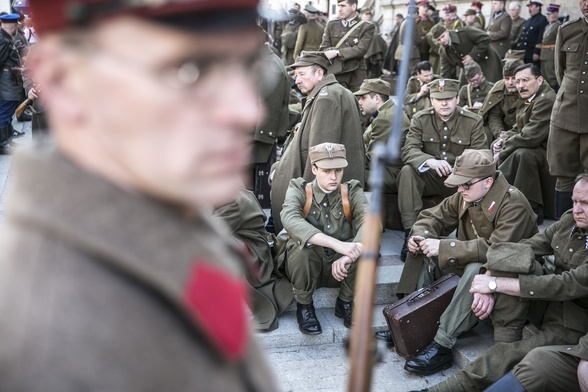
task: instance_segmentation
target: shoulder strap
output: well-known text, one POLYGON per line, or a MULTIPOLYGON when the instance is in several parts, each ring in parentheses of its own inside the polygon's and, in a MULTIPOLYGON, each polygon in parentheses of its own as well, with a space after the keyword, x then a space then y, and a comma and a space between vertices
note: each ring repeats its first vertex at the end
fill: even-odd
POLYGON ((308 215, 310 211, 312 204, 312 183, 307 183, 305 188, 306 194, 306 199, 305 204, 303 208, 303 216, 305 219, 308 215))
POLYGON ((338 42, 335 47, 336 49, 349 37, 351 33, 365 22, 365 20, 362 20, 353 26, 338 42))
POLYGON ((468 105, 470 108, 473 107, 471 97, 471 85, 468 83, 466 87, 467 91, 468 99, 468 105))
POLYGON ((352 217, 350 205, 348 192, 348 188, 347 184, 343 183, 340 184, 340 185, 342 204, 343 209, 345 217, 349 224, 352 224, 352 217))

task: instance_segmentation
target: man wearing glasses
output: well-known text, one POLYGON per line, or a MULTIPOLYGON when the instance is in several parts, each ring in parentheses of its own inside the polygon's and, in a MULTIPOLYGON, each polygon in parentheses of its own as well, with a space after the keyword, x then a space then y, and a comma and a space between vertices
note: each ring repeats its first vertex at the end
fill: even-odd
POLYGON ((4 343, 0 368, 2 389, 18 391, 267 391, 276 390, 261 350, 253 338, 247 310, 247 285, 242 275, 251 268, 246 257, 231 242, 228 230, 209 216, 214 207, 230 202, 242 186, 242 176, 249 162, 252 133, 262 112, 256 87, 261 85, 258 57, 263 41, 256 26, 257 0, 115 0, 29 0, 41 38, 27 60, 33 78, 42 88, 40 98, 46 108, 54 143, 18 153, 2 241, 0 309, 3 315, 0 328, 4 343))
MULTIPOLYGON (((515 242, 533 236, 538 230, 532 210, 524 195, 514 187, 510 186, 496 167, 491 151, 467 149, 456 160, 452 173, 444 182, 447 187, 457 187, 457 193, 444 199, 441 204, 421 212, 408 241, 409 256, 402 273, 397 292, 407 294, 425 286, 449 272, 460 273, 461 278, 450 305, 441 316, 439 329, 433 341, 417 356, 406 362, 404 370, 421 375, 429 375, 452 366, 451 350, 459 335, 469 330, 481 319, 487 318, 493 308, 501 308, 508 303, 494 302, 492 295, 473 295, 469 293, 472 280, 486 261, 486 252, 491 244, 507 241, 515 242), (457 229, 457 238, 441 238, 445 234, 457 229)), ((495 341, 513 341, 521 338, 524 321, 519 325, 502 324, 502 320, 494 320, 495 341)), ((386 333, 379 333, 379 337, 386 338, 386 333)))
POLYGON ((515 186, 526 196, 537 215, 537 223, 542 224, 545 212, 551 217, 555 182, 550 175, 546 155, 547 140, 549 133, 551 111, 555 100, 555 93, 542 76, 537 66, 530 64, 525 64, 515 69, 515 80, 517 89, 520 96, 524 101, 523 107, 516 112, 516 125, 493 143, 492 148, 500 169, 509 183, 515 186))

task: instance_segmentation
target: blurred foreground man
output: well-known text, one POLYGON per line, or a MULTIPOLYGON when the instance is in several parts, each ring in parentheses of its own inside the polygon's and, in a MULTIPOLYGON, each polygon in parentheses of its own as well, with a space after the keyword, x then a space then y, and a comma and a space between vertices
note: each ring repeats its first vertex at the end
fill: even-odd
POLYGON ((241 174, 249 159, 249 140, 260 114, 252 68, 261 44, 255 25, 257 3, 253 0, 216 0, 143 2, 77 1, 61 0, 30 2, 34 14, 43 15, 36 26, 41 38, 29 60, 33 78, 43 87, 42 95, 56 143, 15 157, 16 174, 8 201, 10 209, 2 239, 0 311, 4 314, 0 328, 4 343, 0 357, 1 390, 20 391, 275 391, 259 347, 253 340, 246 311, 247 286, 242 274, 248 269, 239 251, 228 243, 229 232, 211 219, 207 210, 232 200, 241 186, 241 174))

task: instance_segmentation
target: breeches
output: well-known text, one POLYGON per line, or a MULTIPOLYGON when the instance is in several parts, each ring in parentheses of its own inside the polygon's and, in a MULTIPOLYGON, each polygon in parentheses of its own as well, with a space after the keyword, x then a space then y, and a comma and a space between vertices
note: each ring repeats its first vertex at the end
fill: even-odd
POLYGON ((549 134, 547 150, 547 158, 551 175, 557 177, 556 186, 557 190, 563 192, 572 192, 573 190, 575 177, 579 174, 585 172, 588 168, 588 134, 580 134, 563 129, 552 125, 549 134))

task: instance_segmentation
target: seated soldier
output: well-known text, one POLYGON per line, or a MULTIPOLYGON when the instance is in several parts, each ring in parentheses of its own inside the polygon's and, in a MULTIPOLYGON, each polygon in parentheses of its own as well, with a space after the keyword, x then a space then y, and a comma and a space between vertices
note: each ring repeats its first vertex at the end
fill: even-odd
MULTIPOLYGON (((394 122, 397 107, 392 99, 389 99, 391 92, 391 88, 389 83, 380 79, 365 79, 359 90, 353 94, 358 98, 359 105, 364 115, 370 116, 370 124, 363 135, 366 154, 366 159, 365 178, 369 180, 373 148, 376 143, 381 142, 386 144, 390 134, 391 126, 394 122)), ((402 167, 402 162, 399 158, 395 163, 385 166, 384 173, 383 189, 384 193, 397 193, 398 189, 396 183, 396 178, 402 167)), ((404 111, 401 111, 402 121, 402 134, 400 148, 404 142, 410 123, 404 111)))
POLYGON ((411 77, 408 81, 404 101, 404 108, 407 114, 410 118, 420 110, 427 109, 431 107, 429 96, 429 90, 428 83, 441 77, 438 75, 434 75, 433 66, 429 61, 421 61, 416 66, 416 75, 411 77))
POLYGON ((487 95, 494 85, 494 83, 488 82, 485 78, 480 66, 472 60, 464 69, 466 79, 468 83, 460 88, 459 95, 462 107, 474 113, 478 114, 487 95))
POLYGON ((555 92, 544 80, 539 69, 534 64, 525 64, 515 69, 515 75, 517 87, 520 97, 525 101, 523 106, 517 113, 515 126, 491 145, 499 166, 509 183, 515 186, 523 192, 531 204, 537 216, 538 225, 543 222, 544 206, 550 206, 554 203, 546 203, 547 200, 552 200, 556 181, 550 176, 546 153, 547 141, 549 133, 551 112, 555 101, 555 92))
MULTIPOLYGON (((474 276, 470 292, 476 294, 493 294, 498 305, 503 297, 511 298, 510 306, 491 309, 492 320, 500 319, 523 320, 528 318, 539 330, 525 339, 514 342, 500 342, 491 347, 478 358, 439 384, 427 389, 431 392, 466 392, 483 390, 511 371, 531 350, 542 346, 565 345, 574 346, 588 333, 588 248, 588 174, 581 174, 577 178, 573 191, 573 209, 569 210, 556 222, 531 238, 515 243, 499 243, 491 245, 487 255, 486 274, 474 276), (547 263, 544 256, 553 256, 552 261, 547 263), (543 266, 536 262, 536 258, 542 258, 543 266)), ((542 390, 572 391, 561 384, 556 388, 538 389, 542 390)), ((551 365, 550 357, 544 357, 545 365, 551 365)), ((558 368, 550 367, 550 371, 554 376, 558 368)), ((500 391, 512 391, 516 389, 501 388, 500 391)), ((525 388, 533 385, 524 383, 525 388)))
MULTIPOLYGON (((432 208, 422 211, 412 229, 412 234, 408 242, 409 255, 398 286, 397 293, 408 294, 429 284, 449 272, 455 272, 462 276, 450 304, 441 317, 438 331, 433 341, 415 357, 405 363, 405 370, 419 374, 428 375, 452 366, 451 350, 458 336, 477 324, 478 318, 471 309, 473 300, 491 308, 494 301, 491 295, 480 295, 475 297, 469 293, 471 282, 486 260, 486 252, 491 244, 507 241, 518 241, 531 236, 538 231, 533 212, 524 195, 515 188, 509 185, 502 174, 498 172, 490 150, 474 150, 468 149, 457 159, 452 173, 445 181, 446 186, 457 187, 457 193, 448 197, 440 204, 432 208), (444 234, 457 229, 457 239, 439 239, 444 234)), ((509 330, 495 324, 495 341, 515 340, 509 330)), ((391 339, 390 333, 378 333, 377 337, 391 339)), ((524 322, 520 327, 521 332, 524 322)))
POLYGON ((432 108, 418 112, 413 118, 401 154, 402 160, 405 164, 398 175, 399 201, 399 209, 401 214, 402 224, 405 230, 405 241, 401 253, 401 259, 406 261, 406 242, 411 228, 416 221, 418 214, 423 209, 422 196, 439 195, 445 197, 455 193, 454 189, 447 188, 444 184, 445 178, 450 174, 456 157, 462 154, 465 149, 481 149, 486 148, 486 139, 482 127, 482 118, 459 107, 458 81, 450 79, 437 79, 429 84, 432 108))
POLYGON ((313 305, 313 293, 317 287, 340 287, 335 307, 335 315, 343 319, 344 325, 349 328, 351 324, 357 260, 361 254, 363 246, 360 241, 363 223, 368 207, 368 201, 359 182, 354 180, 341 184, 344 169, 347 165, 345 145, 330 143, 323 143, 310 148, 309 157, 315 179, 308 184, 303 178, 291 179, 281 214, 283 225, 289 236, 286 246, 285 263, 286 274, 292 283, 294 293, 297 304, 297 319, 301 333, 312 335, 320 334, 322 330, 313 305))

